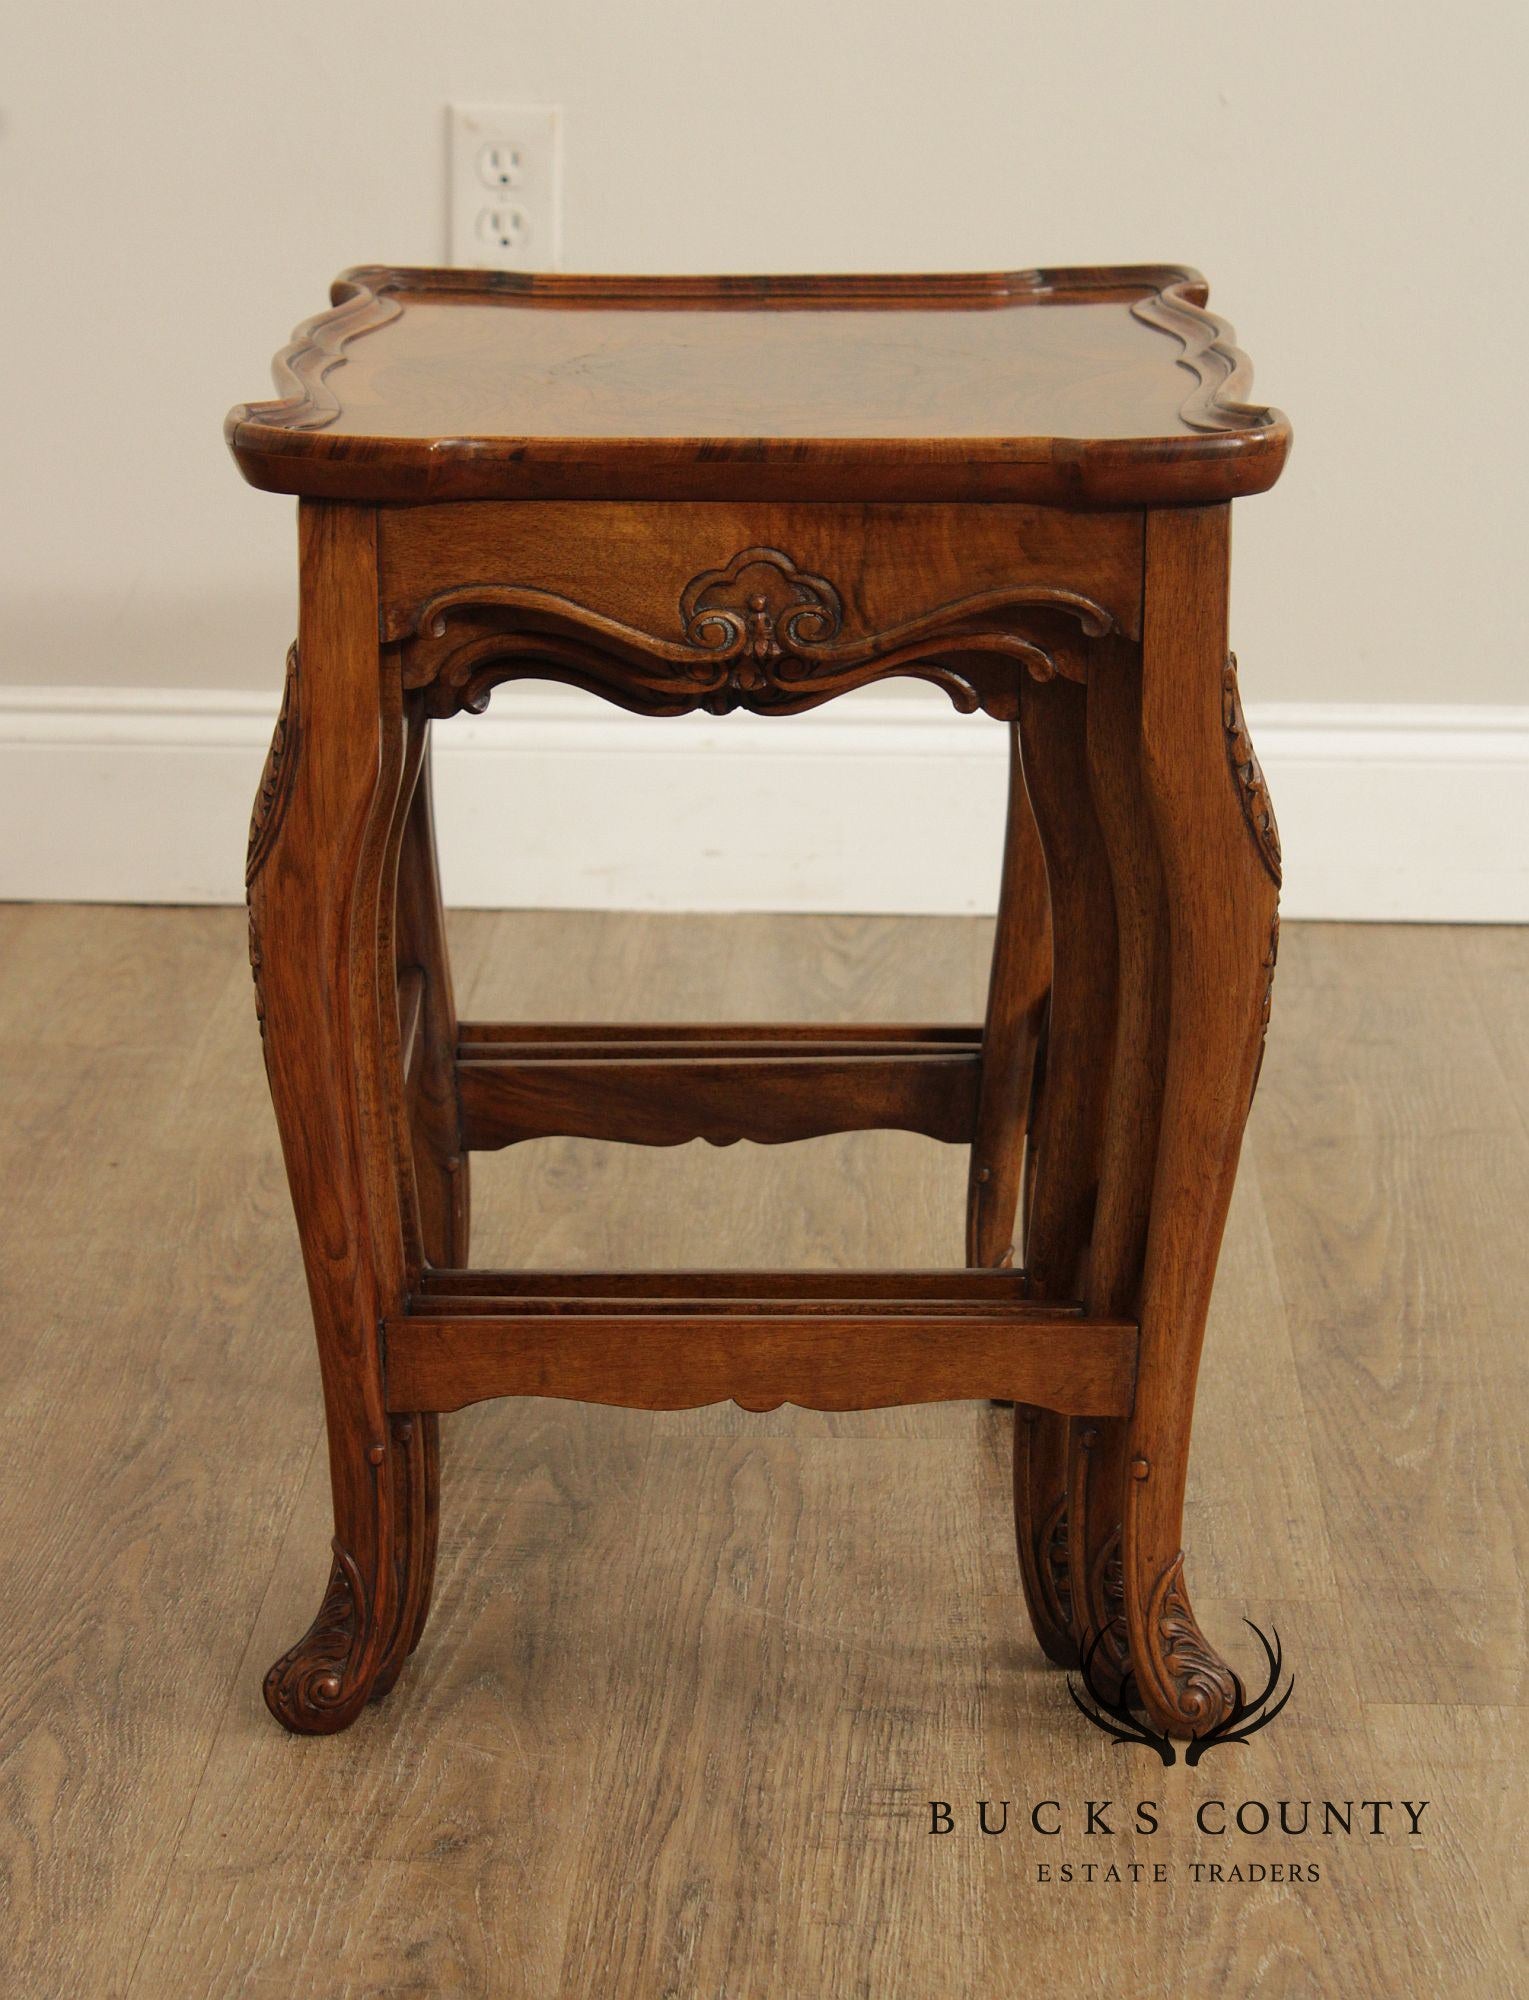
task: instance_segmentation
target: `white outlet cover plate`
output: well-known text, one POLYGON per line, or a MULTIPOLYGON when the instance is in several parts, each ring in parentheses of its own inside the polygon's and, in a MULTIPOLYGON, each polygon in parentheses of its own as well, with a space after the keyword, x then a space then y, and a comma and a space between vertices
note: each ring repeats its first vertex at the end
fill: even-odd
POLYGON ((559 269, 561 246, 561 107, 476 103, 448 105, 448 262, 457 267, 547 271, 559 269))

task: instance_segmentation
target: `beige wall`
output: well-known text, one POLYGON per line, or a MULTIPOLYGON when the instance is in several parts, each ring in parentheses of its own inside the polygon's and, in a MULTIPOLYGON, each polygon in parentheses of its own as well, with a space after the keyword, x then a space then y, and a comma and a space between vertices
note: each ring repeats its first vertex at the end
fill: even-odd
POLYGON ((1258 360, 1260 389, 1294 416, 1297 449, 1281 489, 1240 509, 1237 638, 1254 698, 1490 702, 1523 700, 1521 592, 1526 519, 1517 342, 1529 329, 1524 280, 1526 19, 1522 1, 1460 0, 1451 8, 1325 0, 1256 5, 770 0, 770 4, 436 0, 424 7, 373 0, 161 0, 134 5, 18 8, 3 68, 3 310, 6 389, 0 679, 274 688, 292 619, 289 508, 241 486, 218 431, 227 404, 264 389, 269 353, 347 262, 440 260, 444 246, 442 105, 451 97, 559 101, 566 109, 566 267, 649 270, 976 267, 1054 261, 1170 259, 1200 263, 1258 360))

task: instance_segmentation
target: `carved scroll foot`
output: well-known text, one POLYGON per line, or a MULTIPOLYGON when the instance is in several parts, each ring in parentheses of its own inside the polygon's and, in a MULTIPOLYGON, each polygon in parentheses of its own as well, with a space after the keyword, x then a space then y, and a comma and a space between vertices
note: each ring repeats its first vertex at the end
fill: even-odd
POLYGON ((305 1636, 276 1662, 266 1675, 263 1691, 269 1712, 287 1729, 298 1734, 333 1734, 349 1725, 372 1695, 375 1670, 365 1672, 367 1603, 366 1589, 354 1560, 336 1542, 333 1567, 320 1610, 305 1636))
POLYGON ((1202 1736, 1223 1722, 1238 1700, 1237 1679, 1201 1633, 1185 1589, 1182 1519, 1195 1388, 1216 1267, 1264 1034, 1279 888, 1278 846, 1267 791, 1246 733, 1224 640, 1229 526, 1224 509, 1183 509, 1148 514, 1137 769, 1162 883, 1156 947, 1165 1006, 1156 1042, 1161 1101, 1138 1297, 1139 1347, 1135 1399, 1125 1448, 1122 1551, 1133 1666, 1142 1703, 1157 1728, 1180 1737, 1202 1736))
MULTIPOLYGON (((252 821, 248 891, 267 1068, 303 1252, 325 1393, 334 1525, 334 1567, 315 1623, 267 1675, 264 1698, 278 1722, 299 1733, 333 1734, 390 1687, 423 1625, 433 1563, 436 1513, 434 1420, 388 1413, 379 1327, 401 1303, 420 1252, 399 1040, 397 925, 399 851, 410 786, 423 754, 423 727, 409 739, 400 690, 378 655, 376 520, 369 510, 304 502, 299 512, 302 588, 298 650, 289 663, 286 698, 252 821)), ((425 951, 418 911, 429 899, 418 883, 404 925, 416 956, 425 951)), ((418 1040, 446 1036, 435 1014, 420 1010, 418 1040)))
POLYGON ((335 1538, 331 1574, 318 1615, 303 1638, 274 1664, 264 1680, 264 1699, 275 1718, 295 1734, 330 1734, 349 1726, 369 1701, 378 1701, 390 1691, 423 1632, 430 1604, 437 1542, 438 1498, 438 1422, 432 1415, 392 1417, 387 1452, 372 1462, 376 1511, 364 1525, 368 1540, 390 1553, 383 1563, 381 1580, 335 1538))
POLYGON ((1181 1551, 1157 1578, 1146 1603, 1141 1643, 1134 1649, 1133 1669, 1141 1701, 1156 1725, 1171 1735, 1187 1738, 1202 1735, 1223 1723, 1242 1697, 1239 1679, 1206 1639, 1197 1622, 1184 1583, 1184 1555, 1181 1551))

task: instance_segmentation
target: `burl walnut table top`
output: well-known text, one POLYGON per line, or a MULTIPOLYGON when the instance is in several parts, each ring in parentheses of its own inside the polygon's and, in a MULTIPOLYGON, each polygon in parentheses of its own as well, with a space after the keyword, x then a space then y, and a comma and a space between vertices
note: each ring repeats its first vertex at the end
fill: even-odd
POLYGON ((1207 284, 1192 269, 1150 266, 925 277, 607 278, 393 268, 357 268, 335 282, 331 309, 304 324, 274 366, 281 400, 240 405, 228 417, 227 439, 247 479, 268 490, 366 502, 539 498, 1021 500, 1075 507, 1208 504, 1267 489, 1279 477, 1291 435, 1282 413, 1246 402, 1252 374, 1226 323, 1206 310, 1207 284))

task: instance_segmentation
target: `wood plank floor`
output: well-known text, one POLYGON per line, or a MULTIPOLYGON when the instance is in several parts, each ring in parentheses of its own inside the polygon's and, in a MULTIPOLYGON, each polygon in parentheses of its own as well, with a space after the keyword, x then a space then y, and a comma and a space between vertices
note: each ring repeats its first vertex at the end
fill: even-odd
MULTIPOLYGON (((727 1408, 665 1416, 510 1402, 446 1420, 443 1555, 432 1626, 397 1691, 338 1740, 290 1740, 264 1714, 259 1678, 318 1605, 328 1535, 317 1377, 236 913, 16 907, 0 910, 0 1194, 0 1991, 10 2000, 398 1994, 919 2000, 962 1994, 1503 1995, 1525 1992, 1525 1312, 1529 1302, 1529 931, 1289 926, 1270 1046, 1214 1304, 1188 1510, 1191 1575, 1205 1624, 1250 1669, 1245 1616, 1279 1628, 1298 1686, 1269 1732, 1173 1770, 1088 1728, 1029 1638, 1015 1573, 1006 1488, 1006 1412, 969 1405, 837 1417, 727 1408), (1417 1839, 1396 1810, 1383 1837, 1196 1832, 1197 1806, 1311 1799, 1429 1800, 1417 1839), (1035 1801, 1060 1801, 1064 1832, 1040 1836, 1027 1817, 1035 1801), (1010 1803, 1001 1838, 975 1830, 979 1798, 1010 1803), (930 1836, 929 1800, 955 1805, 957 1830, 930 1836), (1159 1833, 1129 1832, 1136 1800, 1155 1800, 1159 1833), (1085 1832, 1086 1801, 1106 1801, 1111 1835, 1085 1832)), ((550 1141, 476 1163, 480 1260, 575 1265, 955 1263, 960 1256, 963 1155, 901 1134, 774 1149, 641 1151, 550 1141)), ((979 1011, 988 933, 979 921, 472 915, 452 919, 462 1010, 475 1016, 971 1018, 979 1011)))

